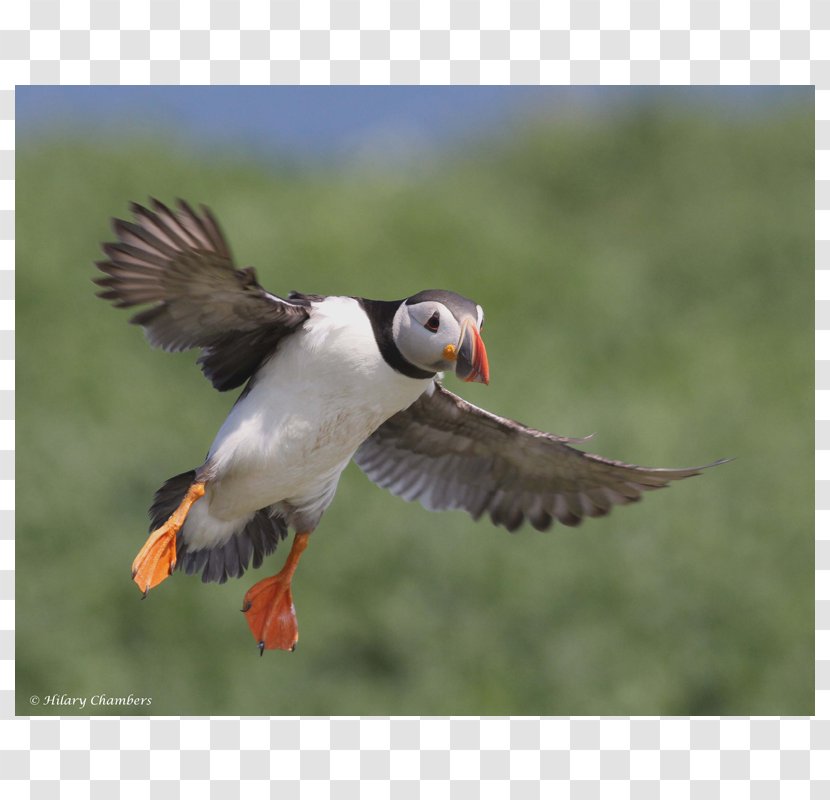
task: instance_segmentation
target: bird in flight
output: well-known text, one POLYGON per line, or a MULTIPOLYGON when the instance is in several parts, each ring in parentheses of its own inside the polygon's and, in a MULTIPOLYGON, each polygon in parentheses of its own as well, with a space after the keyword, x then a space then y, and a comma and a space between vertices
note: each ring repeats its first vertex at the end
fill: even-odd
POLYGON ((150 535, 132 563, 132 578, 144 595, 178 569, 220 583, 259 566, 291 529, 296 533, 284 567, 275 575, 259 581, 245 595, 242 609, 261 653, 266 649, 294 650, 299 635, 290 585, 301 555, 335 494, 341 473, 352 459, 373 482, 408 501, 418 501, 429 510, 464 509, 476 520, 487 513, 493 523, 514 531, 525 521, 544 531, 556 521, 569 526, 640 498, 641 493, 699 473, 705 467, 670 469, 640 467, 586 453, 573 446, 581 441, 536 430, 478 408, 443 387, 441 374, 452 371, 461 380, 489 383, 489 364, 481 333, 484 317, 481 305, 448 290, 425 290, 396 302, 291 292, 284 299, 262 288, 252 267, 238 268, 214 215, 204 205, 197 211, 181 199, 173 209, 154 199, 146 206, 131 204, 134 221, 112 220, 117 241, 103 244, 99 296, 119 307, 145 306, 130 321, 143 327, 151 345, 170 351, 200 348, 200 369, 219 392, 244 387, 201 464, 164 482, 150 509, 150 535))

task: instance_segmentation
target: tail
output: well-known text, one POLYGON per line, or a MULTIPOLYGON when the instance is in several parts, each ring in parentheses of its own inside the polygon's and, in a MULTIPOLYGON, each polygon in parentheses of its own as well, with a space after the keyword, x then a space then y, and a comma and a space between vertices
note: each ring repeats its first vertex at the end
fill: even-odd
MULTIPOLYGON (((255 512, 246 524, 219 545, 192 549, 187 540, 187 524, 178 532, 176 541, 177 557, 176 568, 192 574, 202 571, 202 581, 223 583, 230 577, 241 577, 251 562, 254 569, 260 566, 264 557, 275 551, 278 541, 287 537, 287 525, 281 516, 270 509, 262 509, 255 512)), ((196 470, 190 470, 167 480, 155 494, 153 503, 149 510, 151 520, 150 531, 154 530, 163 524, 179 505, 196 477, 196 470)))

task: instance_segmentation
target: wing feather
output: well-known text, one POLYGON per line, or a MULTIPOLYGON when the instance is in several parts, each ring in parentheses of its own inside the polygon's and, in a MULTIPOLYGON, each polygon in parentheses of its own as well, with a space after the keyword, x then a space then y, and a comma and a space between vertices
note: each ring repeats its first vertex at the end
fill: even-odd
POLYGON ((429 510, 464 509, 476 519, 487 513, 494 523, 515 531, 526 520, 538 530, 547 530, 555 520, 570 526, 579 525, 584 517, 606 516, 614 505, 622 505, 639 500, 643 492, 665 487, 672 481, 699 474, 704 467, 669 469, 643 467, 605 458, 576 449, 571 444, 582 441, 539 431, 476 407, 435 383, 432 391, 425 392, 414 404, 392 417, 368 438, 354 456, 357 464, 373 482, 408 500, 418 500, 429 510))
POLYGON ((241 385, 275 349, 280 340, 308 319, 308 300, 288 301, 267 292, 259 285, 254 268, 236 268, 228 245, 213 214, 202 205, 199 213, 181 199, 175 211, 155 199, 149 208, 134 203, 130 207, 136 221, 113 220, 113 229, 118 241, 101 245, 107 259, 95 264, 105 275, 94 281, 102 288, 98 295, 121 308, 150 305, 134 315, 130 321, 143 327, 151 344, 169 351, 201 348, 200 367, 216 388, 224 391, 241 385))

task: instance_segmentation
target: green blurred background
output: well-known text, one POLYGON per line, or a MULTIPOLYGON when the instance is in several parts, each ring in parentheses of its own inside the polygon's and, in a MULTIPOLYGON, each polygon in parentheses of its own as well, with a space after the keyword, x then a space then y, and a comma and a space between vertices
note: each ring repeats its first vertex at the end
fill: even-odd
MULTIPOLYGON (((355 147, 351 153, 294 154, 262 145, 205 145, 151 124, 132 134, 47 124, 38 135, 17 137, 17 380, 16 683, 19 714, 56 713, 55 708, 29 706, 29 695, 151 696, 153 715, 490 715, 805 715, 813 710, 813 92, 780 90, 751 103, 726 89, 692 97, 682 91, 629 95, 610 89, 588 106, 535 101, 436 144, 355 147), (146 507, 165 478, 199 464, 236 395, 215 393, 194 365, 195 355, 152 352, 127 316, 95 298, 92 280, 100 242, 111 238, 108 220, 149 195, 210 205, 222 223, 240 265, 254 264, 268 289, 399 298, 430 287, 454 289, 484 305, 491 386, 448 384, 450 389, 491 410, 560 434, 597 434, 587 450, 645 465, 689 466, 732 455, 736 460, 579 528, 508 533, 460 513, 432 514, 374 487, 352 464, 294 580, 301 639, 295 654, 269 652, 261 659, 239 609, 246 588, 279 568, 288 549, 282 545, 260 570, 220 586, 178 573, 141 602, 128 570, 146 535, 146 507)), ((148 708, 87 708, 82 713, 147 713, 148 708)), ((307 96, 308 107, 339 97, 318 89, 307 96)))

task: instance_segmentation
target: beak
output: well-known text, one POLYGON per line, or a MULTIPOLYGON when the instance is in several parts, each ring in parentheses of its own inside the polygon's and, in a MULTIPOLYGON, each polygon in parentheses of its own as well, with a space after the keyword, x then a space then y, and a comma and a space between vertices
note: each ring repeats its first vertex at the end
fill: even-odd
POLYGON ((485 347, 475 323, 470 320, 464 323, 460 342, 458 346, 455 371, 458 378, 466 382, 474 381, 489 384, 489 365, 485 347))

